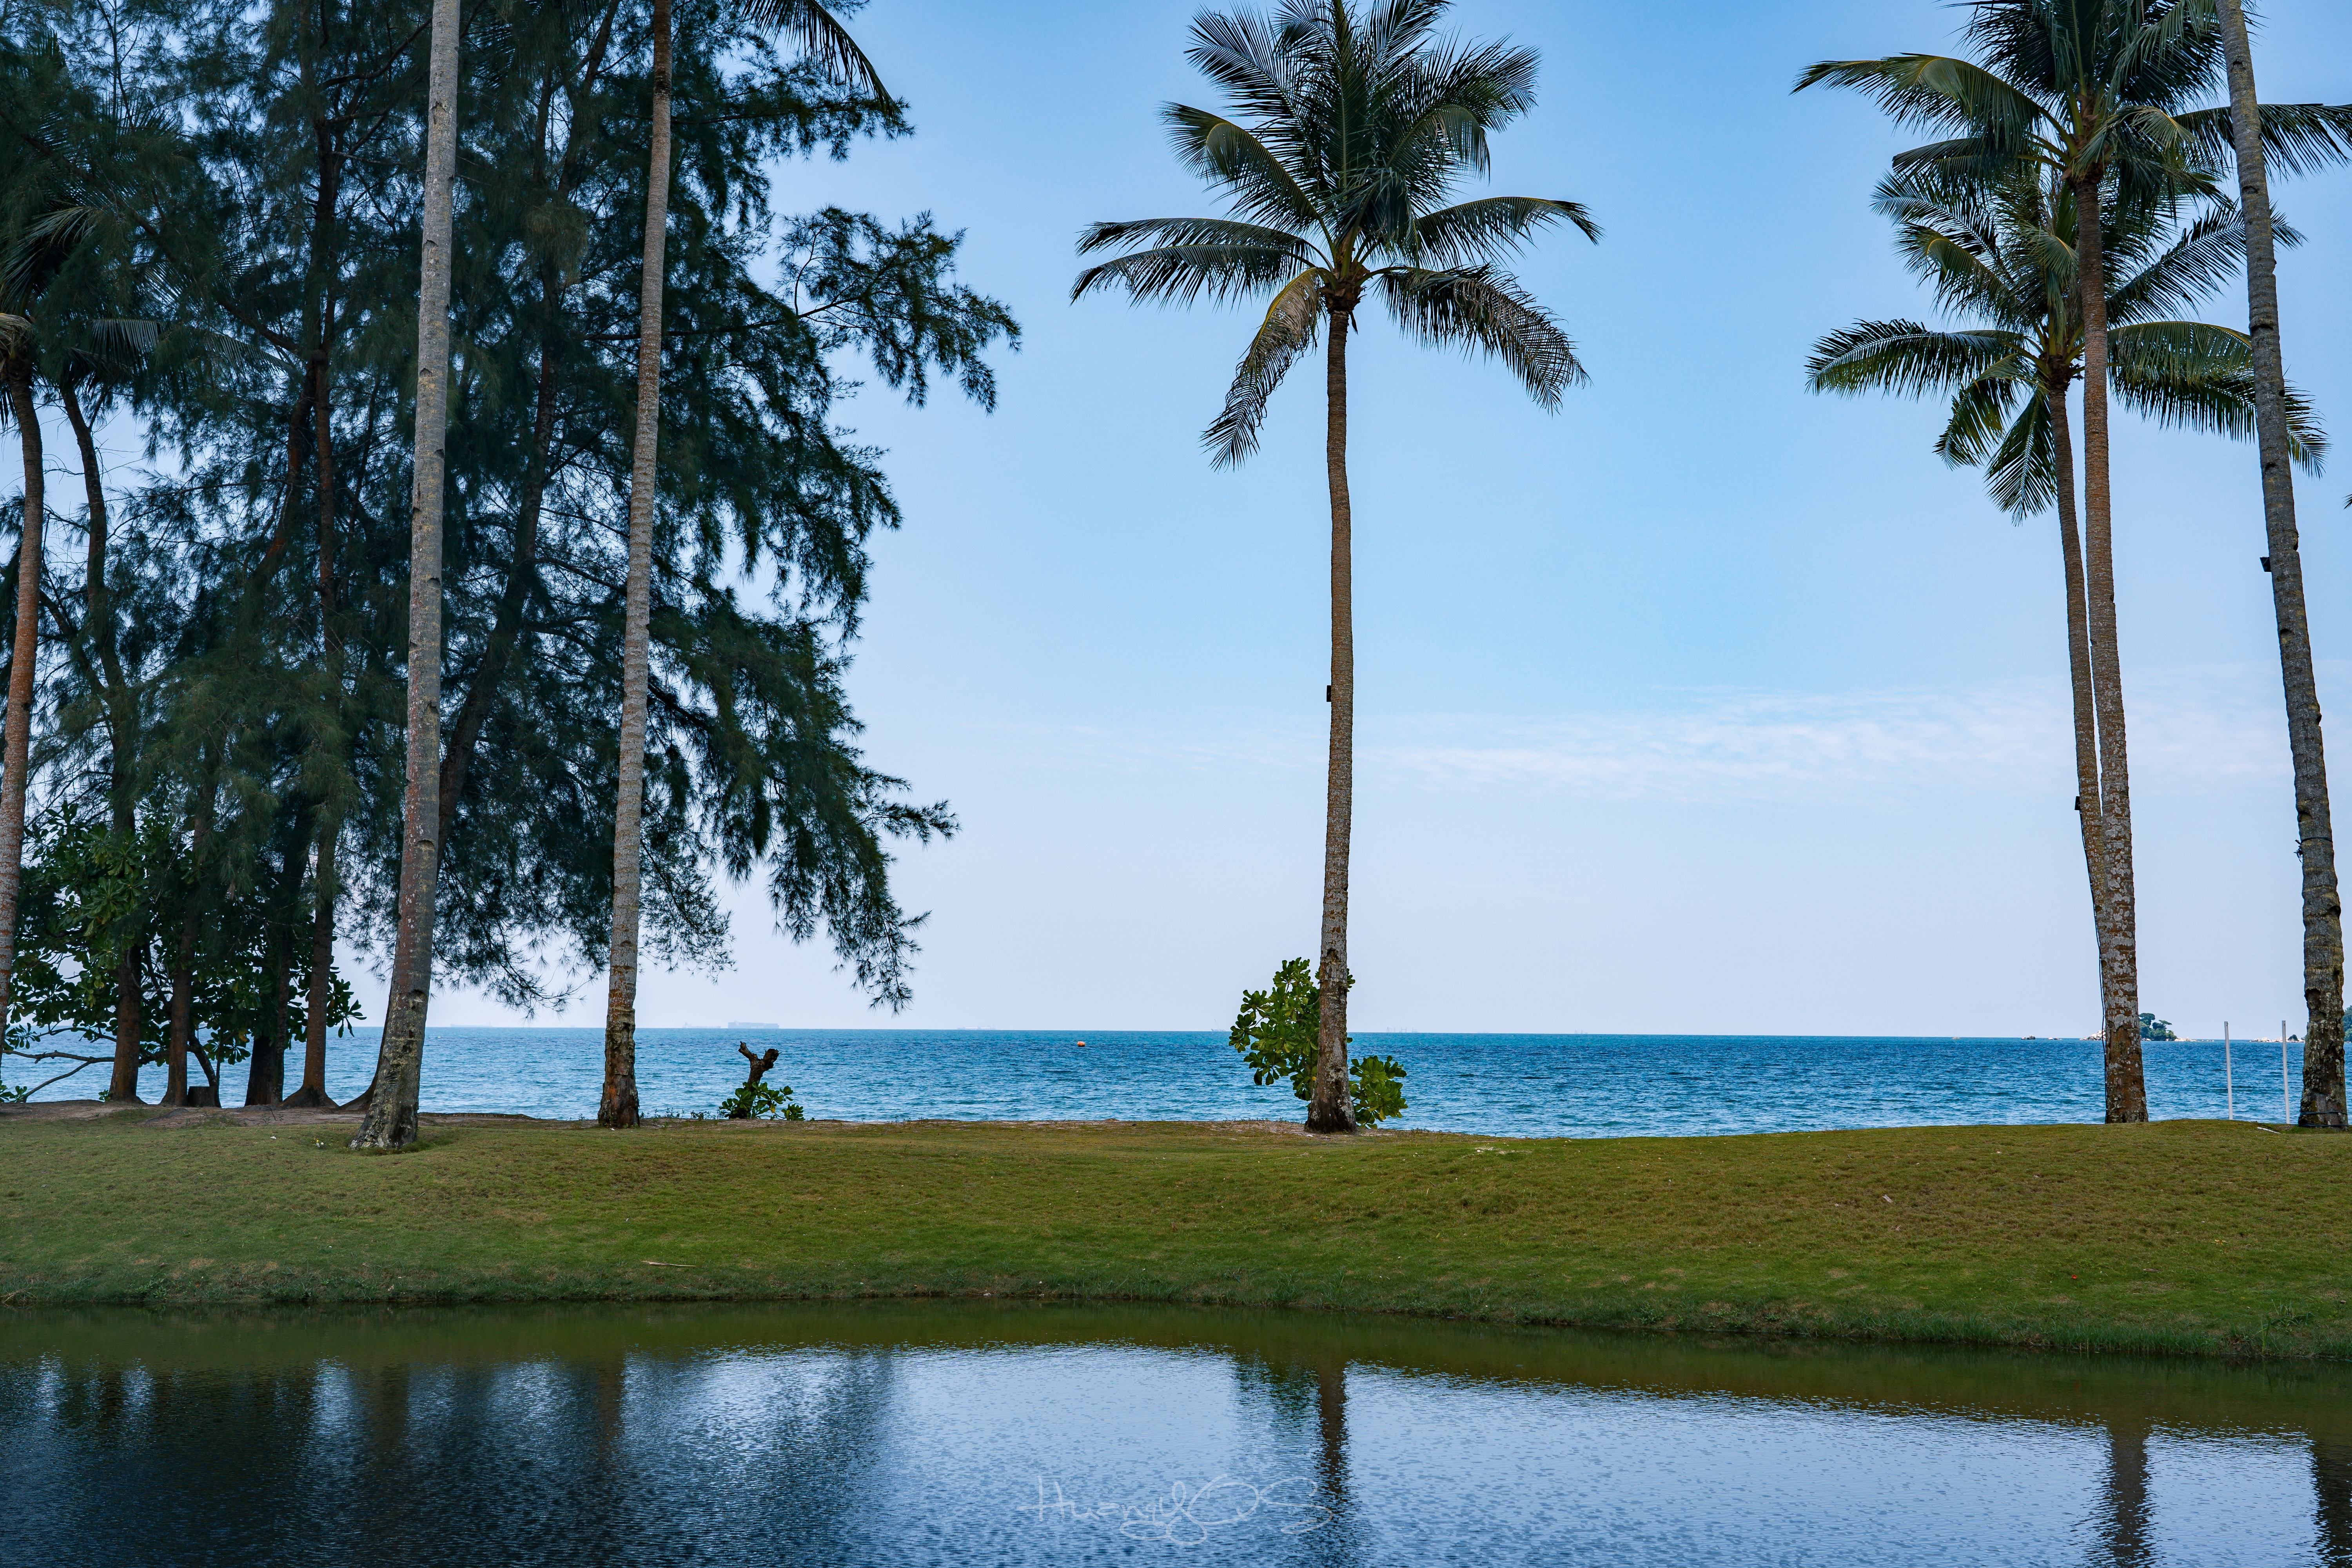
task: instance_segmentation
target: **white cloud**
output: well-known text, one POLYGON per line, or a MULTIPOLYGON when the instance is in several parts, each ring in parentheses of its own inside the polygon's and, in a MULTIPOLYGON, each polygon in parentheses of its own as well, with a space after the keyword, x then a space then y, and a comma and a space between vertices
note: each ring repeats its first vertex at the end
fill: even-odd
MULTIPOLYGON (((2073 787, 2072 701, 2061 682, 2016 682, 1973 688, 1820 693, 1707 691, 1674 694, 1654 708, 1539 719, 1465 715, 1368 717, 1359 728, 1360 782, 1368 788, 1392 782, 1445 792, 1494 790, 1675 803, 1835 799, 1895 792, 2043 793, 2073 787)), ((2274 672, 2227 668, 2164 674, 2126 690, 2135 787, 2189 791, 2286 779, 2287 760, 2274 672)), ((1216 731, 1077 727, 1021 727, 1017 747, 1024 763, 1061 771, 1287 772, 1322 767, 1325 743, 1320 727, 1252 724, 1216 731)))

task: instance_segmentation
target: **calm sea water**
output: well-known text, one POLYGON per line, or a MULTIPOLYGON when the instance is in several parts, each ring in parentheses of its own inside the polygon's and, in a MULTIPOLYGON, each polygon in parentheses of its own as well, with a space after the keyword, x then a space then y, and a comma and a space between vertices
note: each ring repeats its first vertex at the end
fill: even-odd
POLYGON ((746 1310, 624 1309, 210 1319, 129 1314, 19 1314, 0 1331, 0 1484, 8 1500, 5 1558, 26 1565, 570 1564, 946 1565, 1192 1564, 1314 1568, 1561 1564, 1634 1568, 2330 1568, 2352 1561, 2352 1382, 2345 1372, 1812 1345, 1772 1347, 1197 1310, 871 1303, 746 1310))
MULTIPOLYGON (((1898 1125, 2095 1121, 2102 1117, 2101 1049, 2095 1041, 1926 1038, 1404 1034, 1357 1036, 1356 1050, 1393 1055, 1407 1067, 1405 1126, 1496 1134, 1592 1136, 1741 1132, 1898 1125)), ((1286 1087, 1257 1089, 1223 1034, 1140 1032, 645 1030, 637 1037, 641 1101, 649 1112, 710 1111, 744 1077, 738 1041, 781 1053, 769 1079, 792 1085, 810 1117, 845 1119, 1289 1119, 1304 1112, 1286 1087)), ((602 1077, 600 1028, 435 1028, 428 1033, 422 1100, 428 1110, 517 1112, 552 1118, 593 1117, 602 1077)), ((2151 1115, 2162 1119, 2223 1116, 2226 1107, 2224 1052, 2219 1041, 2147 1044, 2145 1058, 2151 1115)), ((2238 1117, 2281 1118, 2280 1047, 2273 1042, 2240 1042, 2231 1054, 2238 1117)), ((341 1100, 361 1092, 373 1066, 374 1039, 357 1036, 334 1044, 330 1083, 341 1100)), ((43 1098, 87 1097, 96 1093, 95 1068, 43 1098)), ((2288 1096, 2300 1102, 2300 1046, 2289 1047, 2288 1096)), ((146 1069, 142 1098, 161 1093, 162 1068, 146 1069)), ((230 1101, 242 1100, 243 1068, 228 1071, 230 1101)))

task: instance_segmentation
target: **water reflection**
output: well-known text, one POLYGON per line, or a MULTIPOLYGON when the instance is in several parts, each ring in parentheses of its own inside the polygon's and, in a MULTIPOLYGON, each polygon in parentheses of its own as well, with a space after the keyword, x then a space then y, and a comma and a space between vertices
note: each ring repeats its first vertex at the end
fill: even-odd
POLYGON ((0 1318, 0 1485, 12 1503, 8 1560, 44 1563, 1198 1563, 1377 1568, 1407 1563, 1810 1564, 2352 1564, 2352 1376, 2341 1371, 1596 1337, 1276 1314, 890 1304, 845 1308, 401 1313, 172 1319, 125 1313, 0 1318))

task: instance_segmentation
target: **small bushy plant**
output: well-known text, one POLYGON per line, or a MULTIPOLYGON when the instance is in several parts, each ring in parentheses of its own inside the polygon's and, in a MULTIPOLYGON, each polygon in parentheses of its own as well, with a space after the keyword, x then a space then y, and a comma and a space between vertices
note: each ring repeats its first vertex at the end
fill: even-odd
MULTIPOLYGON (((1245 992, 1229 1041, 1252 1068, 1254 1083, 1265 1087, 1287 1079, 1298 1100, 1311 1100, 1319 1030, 1319 992, 1305 958, 1283 963, 1267 991, 1245 992)), ((1350 1058, 1350 1097, 1359 1125, 1374 1125, 1400 1115, 1408 1108, 1401 1088, 1407 1070, 1391 1057, 1370 1056, 1350 1058)))
POLYGON ((728 1119, 778 1119, 798 1121, 804 1119, 803 1108, 791 1099, 794 1092, 791 1086, 750 1082, 741 1086, 719 1104, 719 1112, 728 1119))

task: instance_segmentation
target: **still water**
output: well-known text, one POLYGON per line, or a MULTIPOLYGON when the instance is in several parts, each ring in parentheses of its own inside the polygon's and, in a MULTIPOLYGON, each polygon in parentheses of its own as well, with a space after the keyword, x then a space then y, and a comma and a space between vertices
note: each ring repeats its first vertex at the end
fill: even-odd
MULTIPOLYGON (((1410 1034, 1355 1036, 1357 1052, 1391 1054, 1406 1067, 1407 1127, 1490 1134, 1580 1136, 1668 1135, 1911 1125, 2097 1121, 2103 1118, 2102 1048, 2098 1041, 1958 1038, 1410 1034)), ((792 1084, 809 1116, 859 1121, 912 1118, 1196 1120, 1299 1117, 1303 1110, 1286 1085, 1258 1088, 1222 1032, 641 1029, 636 1036, 640 1096, 647 1112, 709 1112, 744 1077, 738 1040, 780 1052, 771 1080, 792 1084)), ((596 1113, 603 1062, 602 1028, 453 1028, 429 1030, 422 1084, 424 1109, 586 1119, 596 1113)), ((2281 1050, 2274 1041, 2240 1041, 2226 1063, 2221 1041, 2149 1042, 2144 1052, 2149 1108, 2156 1118, 2281 1118, 2281 1050)), ((335 1042, 329 1087, 340 1100, 361 1093, 375 1061, 373 1035, 335 1042)), ((91 1097, 104 1082, 95 1070, 53 1087, 42 1099, 91 1097)), ((2287 1094, 2300 1103, 2301 1046, 2290 1049, 2287 1094)), ((163 1069, 150 1067, 141 1079, 143 1099, 161 1095, 163 1069)), ((244 1068, 224 1075, 231 1103, 243 1102, 244 1068)))
POLYGON ((758 1309, 604 1309, 184 1318, 112 1312, 0 1319, 0 1479, 9 1508, 0 1556, 25 1564, 1286 1564, 1399 1568, 1412 1564, 1804 1565, 2352 1565, 2352 1371, 1570 1334, 1308 1315, 1182 1310, 890 1303, 758 1309))

